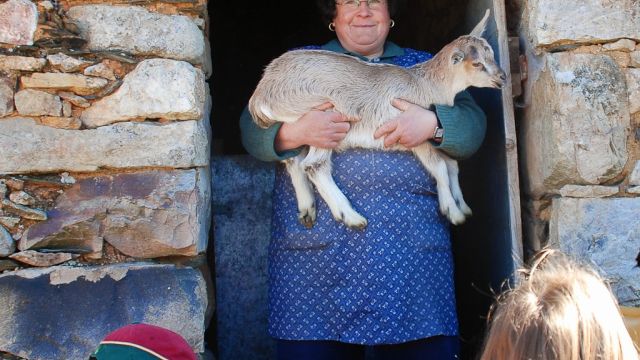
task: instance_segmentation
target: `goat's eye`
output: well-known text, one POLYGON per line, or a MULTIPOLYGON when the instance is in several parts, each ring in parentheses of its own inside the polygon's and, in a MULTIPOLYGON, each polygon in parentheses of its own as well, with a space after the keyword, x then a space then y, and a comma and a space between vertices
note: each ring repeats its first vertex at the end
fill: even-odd
POLYGON ((477 69, 484 70, 485 68, 483 64, 478 62, 476 63, 472 63, 472 66, 477 69))

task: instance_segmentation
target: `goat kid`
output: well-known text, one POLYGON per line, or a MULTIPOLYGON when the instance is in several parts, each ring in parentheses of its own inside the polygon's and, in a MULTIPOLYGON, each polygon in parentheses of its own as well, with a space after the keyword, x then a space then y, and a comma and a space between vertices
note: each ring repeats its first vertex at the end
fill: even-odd
MULTIPOLYGON (((446 104, 452 106, 456 94, 471 86, 501 88, 507 77, 495 62, 493 51, 487 42, 480 37, 484 31, 489 14, 488 9, 484 17, 469 35, 462 36, 447 45, 430 60, 408 68, 385 64, 371 64, 346 55, 320 50, 294 50, 284 54, 270 63, 249 102, 249 110, 255 122, 264 129, 278 122, 293 122, 323 102, 331 102, 335 110, 351 118, 358 119, 335 150, 340 151, 351 148, 384 149, 383 139, 374 139, 373 134, 379 126, 398 115, 400 111, 391 105, 393 98, 400 98, 428 109, 432 104, 446 104)), ((291 177, 298 204, 298 219, 305 227, 312 227, 316 218, 314 192, 309 180, 315 185, 320 195, 327 203, 334 218, 351 228, 364 229, 368 220, 353 209, 349 201, 332 179, 331 149, 310 147, 297 156, 284 161, 291 177)), ((461 224, 471 212, 462 195, 458 180, 458 166, 456 161, 434 148, 428 142, 410 149, 398 145, 386 149, 412 151, 436 181, 440 211, 454 224, 461 224)))

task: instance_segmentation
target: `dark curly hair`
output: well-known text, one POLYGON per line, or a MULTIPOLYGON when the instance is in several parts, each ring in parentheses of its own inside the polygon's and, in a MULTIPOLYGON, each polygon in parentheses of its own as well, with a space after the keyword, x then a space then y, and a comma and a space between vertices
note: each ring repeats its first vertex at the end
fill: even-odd
MULTIPOLYGON (((323 20, 327 25, 332 22, 335 16, 336 10, 336 5, 335 0, 316 0, 317 5, 323 20)), ((396 11, 401 0, 386 0, 390 16, 393 17, 396 13, 396 11)))

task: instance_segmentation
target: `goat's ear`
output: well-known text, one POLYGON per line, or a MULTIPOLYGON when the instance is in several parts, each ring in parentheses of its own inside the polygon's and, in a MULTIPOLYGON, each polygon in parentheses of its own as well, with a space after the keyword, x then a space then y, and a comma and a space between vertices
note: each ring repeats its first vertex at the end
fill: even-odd
POLYGON ((460 63, 465 58, 465 54, 462 50, 458 49, 455 49, 452 54, 451 57, 451 61, 453 65, 460 63))
POLYGON ((485 30, 490 11, 491 10, 487 9, 483 18, 482 19, 475 27, 471 32, 470 35, 473 36, 477 37, 481 37, 485 30))

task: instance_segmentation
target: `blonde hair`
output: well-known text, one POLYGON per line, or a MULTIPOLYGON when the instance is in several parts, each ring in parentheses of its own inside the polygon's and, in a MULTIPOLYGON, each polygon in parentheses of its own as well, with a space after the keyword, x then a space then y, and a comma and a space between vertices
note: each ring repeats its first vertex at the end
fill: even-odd
POLYGON ((557 250, 546 249, 541 252, 530 268, 519 272, 520 282, 516 287, 500 296, 490 311, 489 318, 490 323, 481 360, 638 360, 638 353, 626 329, 619 312, 615 298, 604 281, 594 270, 571 259, 557 250))

